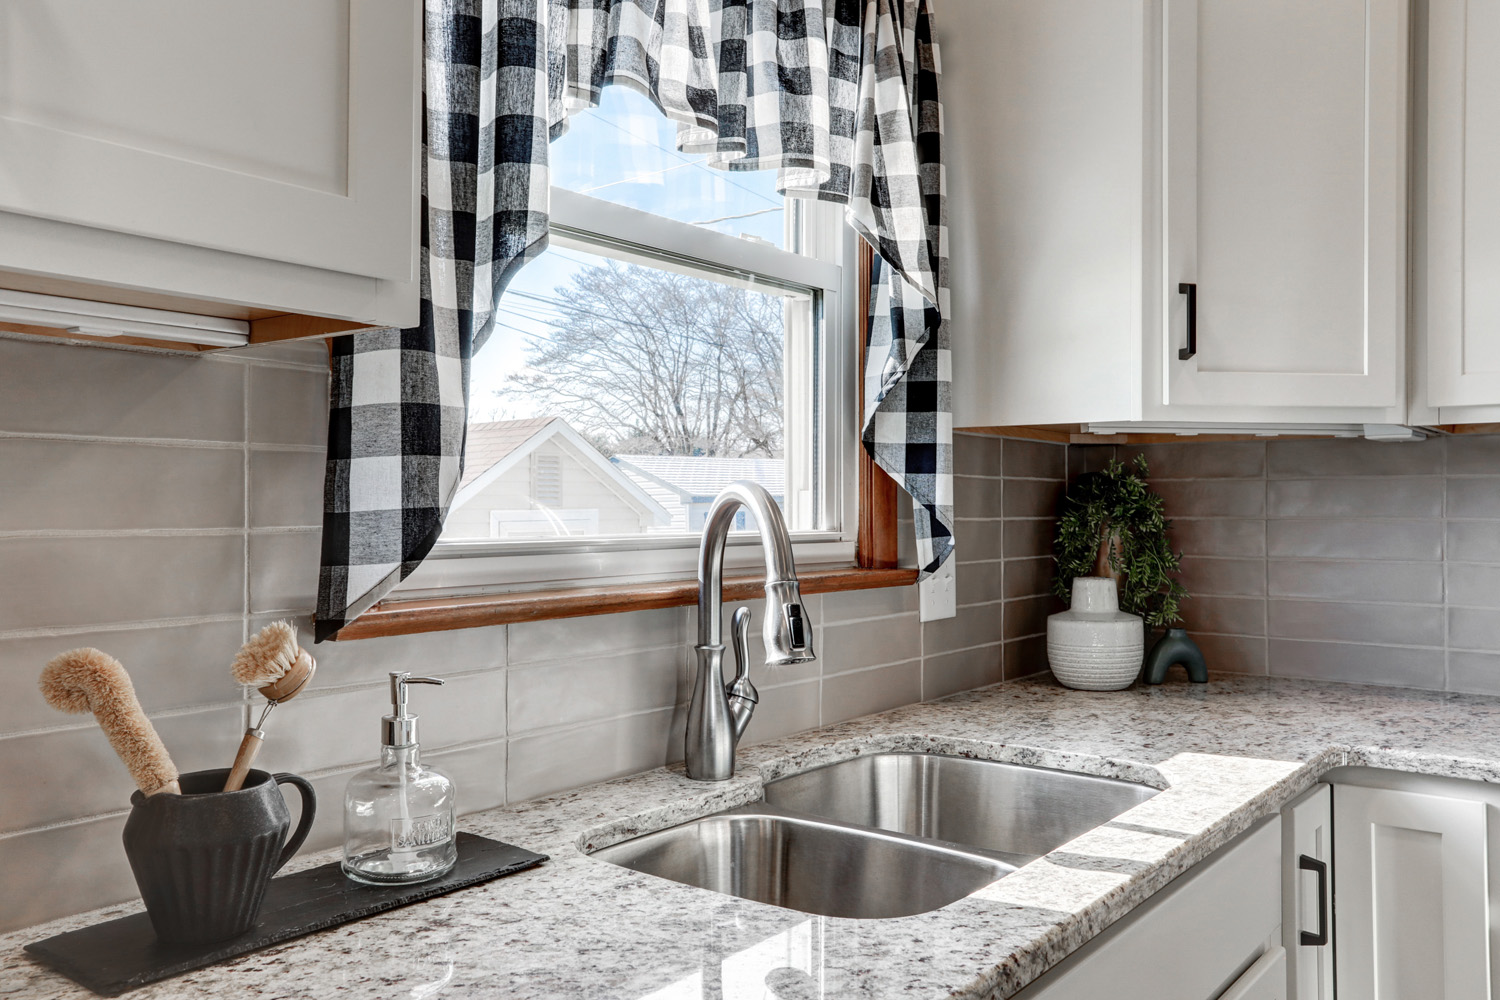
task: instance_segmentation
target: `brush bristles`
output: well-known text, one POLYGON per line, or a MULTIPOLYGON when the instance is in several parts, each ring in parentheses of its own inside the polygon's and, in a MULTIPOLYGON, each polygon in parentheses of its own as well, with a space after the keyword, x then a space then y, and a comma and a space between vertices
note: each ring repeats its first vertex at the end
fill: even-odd
POLYGON ((41 675, 40 688, 47 702, 59 710, 72 713, 93 712, 114 749, 126 765, 139 788, 149 795, 176 781, 178 773, 159 737, 141 708, 128 675, 122 665, 111 656, 93 648, 79 648, 59 655, 48 663, 41 675))
POLYGON ((277 621, 266 626, 243 645, 232 663, 231 670, 234 680, 240 684, 259 687, 269 684, 281 678, 296 662, 301 651, 297 642, 295 629, 287 621, 277 621))

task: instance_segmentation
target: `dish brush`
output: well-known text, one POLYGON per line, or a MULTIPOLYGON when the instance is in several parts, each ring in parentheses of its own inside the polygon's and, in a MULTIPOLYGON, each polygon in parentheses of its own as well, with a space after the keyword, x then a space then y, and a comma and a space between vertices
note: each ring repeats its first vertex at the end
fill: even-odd
POLYGON ((235 791, 241 788, 264 740, 264 724, 274 708, 298 694, 305 688, 316 670, 316 660, 297 643, 295 629, 287 621, 277 621, 268 625, 249 639, 240 649, 231 666, 231 674, 238 684, 257 687, 267 702, 256 723, 246 730, 233 765, 223 791, 235 791))
POLYGON ((154 728, 140 706, 128 674, 116 659, 95 648, 78 648, 59 655, 48 663, 41 674, 40 687, 47 704, 61 711, 78 714, 92 711, 113 748, 125 764, 139 789, 148 796, 164 793, 179 794, 178 771, 154 728))

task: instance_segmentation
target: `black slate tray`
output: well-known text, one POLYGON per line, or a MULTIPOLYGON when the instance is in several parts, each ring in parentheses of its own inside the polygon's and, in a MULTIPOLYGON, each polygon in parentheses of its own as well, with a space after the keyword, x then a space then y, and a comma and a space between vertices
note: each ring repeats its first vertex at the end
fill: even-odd
POLYGON ((457 836, 458 862, 446 876, 430 882, 403 886, 367 886, 346 879, 337 862, 270 880, 256 927, 240 937, 207 945, 173 946, 158 944, 147 914, 141 912, 28 944, 24 950, 37 960, 99 994, 111 996, 295 938, 537 866, 549 858, 515 846, 461 831, 457 836))

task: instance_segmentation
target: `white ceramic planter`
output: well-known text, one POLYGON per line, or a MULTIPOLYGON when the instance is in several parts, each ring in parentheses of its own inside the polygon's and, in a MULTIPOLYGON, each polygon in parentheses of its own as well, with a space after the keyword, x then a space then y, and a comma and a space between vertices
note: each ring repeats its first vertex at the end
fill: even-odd
POLYGON ((1070 610, 1049 616, 1047 627, 1047 645, 1049 664, 1058 681, 1068 687, 1081 690, 1118 690, 1130 686, 1141 671, 1144 654, 1144 624, 1141 617, 1120 611, 1115 581, 1104 577, 1078 577, 1073 580, 1070 610))

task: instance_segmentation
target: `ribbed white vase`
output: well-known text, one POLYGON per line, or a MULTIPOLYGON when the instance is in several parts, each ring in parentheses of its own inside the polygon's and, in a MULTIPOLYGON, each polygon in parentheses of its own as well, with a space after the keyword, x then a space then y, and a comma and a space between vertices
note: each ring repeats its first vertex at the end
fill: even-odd
POLYGON ((1048 617, 1047 648, 1050 667, 1059 682, 1070 688, 1095 691, 1124 689, 1132 684, 1142 669, 1144 653, 1144 624, 1142 618, 1119 610, 1115 580, 1104 577, 1076 577, 1072 583, 1071 609, 1048 617))

